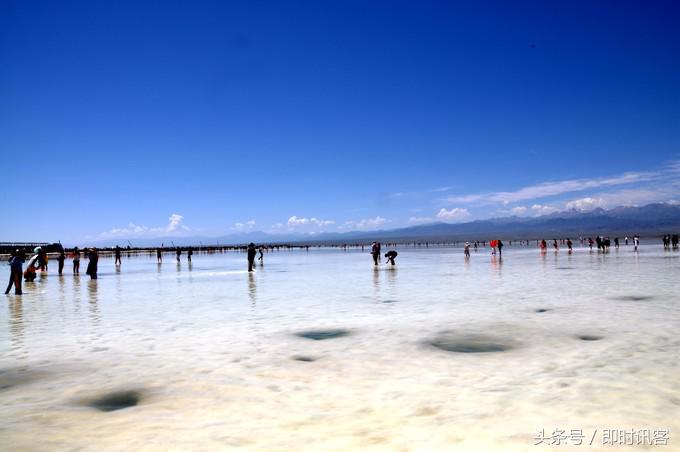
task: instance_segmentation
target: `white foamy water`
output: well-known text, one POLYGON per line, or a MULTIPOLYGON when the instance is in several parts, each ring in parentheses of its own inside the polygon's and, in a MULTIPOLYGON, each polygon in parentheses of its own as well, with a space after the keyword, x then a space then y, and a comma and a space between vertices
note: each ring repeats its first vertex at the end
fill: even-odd
MULTIPOLYGON (((147 256, 126 258, 118 272, 109 258, 100 258, 99 280, 72 276, 68 260, 64 277, 58 276, 52 260, 49 275, 24 286, 24 297, 4 296, 0 316, 0 448, 4 450, 290 450, 548 450, 548 445, 533 446, 539 430, 580 429, 596 436, 592 446, 573 446, 574 450, 616 450, 602 445, 601 429, 671 429, 666 450, 680 450, 680 311, 679 296, 680 254, 649 245, 634 253, 630 245, 603 255, 583 249, 541 255, 535 248, 505 249, 502 262, 481 250, 465 264, 461 248, 398 249, 397 269, 373 268, 368 252, 331 250, 269 252, 255 274, 247 274, 244 254, 195 255, 192 267, 168 254, 161 266, 147 256), (133 392, 138 404, 109 412, 97 408, 96 400, 119 391, 133 392), (347 334, 318 341, 295 335, 310 330, 339 330, 347 334), (433 346, 432 342, 455 350, 450 352, 433 346), (469 353, 484 346, 486 353, 469 353)), ((9 278, 7 265, 0 270, 3 284, 9 278)))

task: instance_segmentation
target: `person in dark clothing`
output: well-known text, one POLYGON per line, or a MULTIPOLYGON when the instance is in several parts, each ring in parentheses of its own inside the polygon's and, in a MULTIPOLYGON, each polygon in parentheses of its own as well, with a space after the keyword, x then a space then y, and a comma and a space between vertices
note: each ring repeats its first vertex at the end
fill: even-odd
POLYGON ((181 255, 181 250, 178 246, 176 249, 176 260, 179 264, 180 261, 181 255))
POLYGON ((379 242, 373 242, 371 248, 371 254, 375 265, 377 266, 379 262, 381 250, 381 247, 379 242))
POLYGON ((92 280, 97 280, 98 262, 98 254, 97 249, 94 247, 89 251, 88 256, 89 260, 86 272, 86 274, 90 276, 92 280))
POLYGON ((14 284, 15 291, 15 295, 22 295, 22 281, 23 269, 22 267, 25 260, 25 254, 22 250, 16 249, 12 254, 12 256, 9 261, 11 271, 10 276, 9 283, 5 292, 5 294, 9 294, 12 287, 14 284))
POLYGON ((498 239, 497 244, 498 251, 499 253, 499 257, 502 257, 502 249, 504 245, 502 241, 503 240, 498 239))
POLYGON ((680 240, 680 238, 678 234, 673 234, 671 237, 671 242, 673 250, 678 248, 678 244, 680 240))
POLYGON ((395 250, 390 250, 392 251, 388 251, 385 255, 388 264, 395 265, 395 258, 396 258, 398 254, 395 250))
POLYGON ((81 252, 79 250, 77 246, 74 248, 73 257, 73 273, 75 274, 79 274, 79 269, 81 252))
POLYGON ((160 263, 162 262, 162 252, 161 248, 157 248, 156 253, 157 258, 157 262, 160 263))
POLYGON ((187 258, 188 262, 191 262, 193 253, 193 250, 190 246, 187 250, 187 258))
POLYGON ((117 245, 115 248, 115 258, 114 265, 120 265, 121 263, 121 250, 119 246, 117 245))
POLYGON ((257 253, 257 250, 254 244, 252 242, 248 245, 247 249, 248 267, 248 272, 252 272, 253 270, 254 261, 257 253))
POLYGON ((62 248, 57 259, 58 263, 58 274, 61 275, 63 271, 65 259, 65 253, 63 248, 62 248))
POLYGON ((617 237, 614 238, 614 242, 615 248, 617 248, 618 250, 619 246, 619 238, 617 237))
POLYGON ((573 250, 573 244, 569 237, 566 243, 568 248, 568 252, 571 253, 573 250))

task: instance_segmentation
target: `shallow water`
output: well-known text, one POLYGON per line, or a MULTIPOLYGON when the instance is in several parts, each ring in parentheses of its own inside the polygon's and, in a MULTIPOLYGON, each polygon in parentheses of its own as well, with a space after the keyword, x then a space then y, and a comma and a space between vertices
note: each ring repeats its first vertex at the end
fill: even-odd
MULTIPOLYGON (((48 275, 24 286, 24 297, 6 296, 0 315, 0 441, 2 450, 141 450, 246 448, 260 450, 378 449, 457 450, 531 450, 540 429, 583 429, 585 434, 606 428, 665 428, 671 431, 667 450, 680 450, 680 372, 679 253, 645 245, 635 254, 630 245, 603 255, 578 248, 572 255, 506 247, 502 262, 481 250, 465 263, 460 248, 398 249, 397 268, 373 268, 369 254, 357 251, 323 250, 269 252, 255 274, 246 273, 243 253, 196 255, 191 266, 168 255, 161 266, 148 256, 125 258, 119 271, 111 259, 101 258, 98 281, 69 273, 58 277, 54 261, 48 275)), ((602 444, 599 434, 589 449, 616 450, 602 444)), ((3 264, 0 273, 3 282, 8 279, 8 267, 3 264)))

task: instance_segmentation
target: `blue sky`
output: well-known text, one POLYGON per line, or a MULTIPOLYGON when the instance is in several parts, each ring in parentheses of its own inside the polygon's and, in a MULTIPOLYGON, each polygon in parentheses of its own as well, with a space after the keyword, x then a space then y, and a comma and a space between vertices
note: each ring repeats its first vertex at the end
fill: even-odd
POLYGON ((680 200, 680 5, 676 2, 223 2, 55 2, 3 1, 0 5, 0 148, 3 160, 3 220, 0 226, 0 240, 90 241, 98 238, 182 235, 219 235, 248 230, 312 232, 396 227, 438 220, 454 222, 504 215, 537 215, 567 208, 584 209, 680 200))

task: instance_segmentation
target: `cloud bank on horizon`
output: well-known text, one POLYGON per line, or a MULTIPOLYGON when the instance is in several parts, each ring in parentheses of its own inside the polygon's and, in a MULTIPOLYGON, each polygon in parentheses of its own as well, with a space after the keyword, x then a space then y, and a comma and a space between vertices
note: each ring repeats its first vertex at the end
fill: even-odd
MULTIPOLYGON (((296 232, 311 234, 326 232, 366 231, 436 222, 457 223, 502 216, 536 217, 564 210, 588 211, 598 208, 606 209, 622 206, 637 206, 657 202, 680 203, 680 162, 674 161, 657 170, 638 172, 628 172, 618 175, 543 182, 509 191, 461 194, 452 194, 442 198, 440 193, 450 191, 450 187, 425 190, 421 192, 437 196, 411 210, 432 210, 431 216, 412 216, 390 219, 378 215, 369 218, 340 220, 292 215, 284 222, 275 223, 258 229, 272 234, 296 232)), ((183 224, 184 216, 173 212, 165 226, 151 227, 130 223, 125 227, 115 227, 94 237, 98 239, 127 238, 156 238, 189 236, 207 228, 191 228, 183 224)), ((254 219, 233 224, 233 226, 219 233, 254 232, 261 223, 254 219)))

